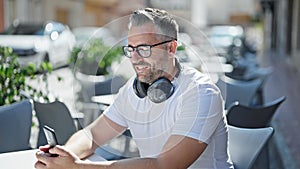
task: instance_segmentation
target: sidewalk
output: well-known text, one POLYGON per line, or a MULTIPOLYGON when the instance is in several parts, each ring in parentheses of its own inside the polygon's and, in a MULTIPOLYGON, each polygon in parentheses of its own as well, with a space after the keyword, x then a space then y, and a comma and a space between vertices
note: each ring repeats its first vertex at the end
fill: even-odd
POLYGON ((300 102, 299 104, 300 96, 300 73, 290 64, 288 60, 283 59, 283 57, 280 57, 273 52, 265 52, 260 55, 258 59, 261 66, 264 67, 271 66, 273 67, 273 71, 272 75, 268 78, 264 87, 264 96, 265 102, 271 101, 278 98, 282 96, 286 96, 286 100, 278 109, 271 123, 275 130, 275 133, 271 141, 272 153, 275 153, 270 155, 276 158, 271 160, 271 168, 275 168, 298 169, 300 165, 300 137, 299 133, 300 123, 300 102), (277 165, 283 165, 280 167, 277 165))

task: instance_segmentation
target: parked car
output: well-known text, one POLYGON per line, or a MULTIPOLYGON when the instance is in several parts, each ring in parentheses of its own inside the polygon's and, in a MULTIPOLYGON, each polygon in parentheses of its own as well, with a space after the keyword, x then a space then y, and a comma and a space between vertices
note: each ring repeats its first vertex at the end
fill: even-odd
POLYGON ((31 62, 38 66, 44 61, 48 61, 52 64, 53 68, 57 68, 68 64, 68 59, 70 55, 72 49, 75 44, 75 37, 72 32, 68 27, 68 26, 58 22, 53 21, 49 21, 44 23, 22 23, 14 22, 7 30, 0 34, 0 46, 8 46, 12 48, 14 53, 18 55, 18 59, 22 67, 26 66, 31 62))

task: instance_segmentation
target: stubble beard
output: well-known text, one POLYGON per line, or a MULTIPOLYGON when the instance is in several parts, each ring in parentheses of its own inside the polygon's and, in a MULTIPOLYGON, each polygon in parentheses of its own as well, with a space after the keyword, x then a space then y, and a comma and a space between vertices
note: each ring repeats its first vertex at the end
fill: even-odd
POLYGON ((160 69, 156 69, 155 67, 151 66, 151 68, 149 72, 145 75, 143 76, 145 77, 142 77, 138 75, 137 75, 139 80, 142 82, 146 83, 151 84, 160 77, 162 77, 164 71, 160 69))

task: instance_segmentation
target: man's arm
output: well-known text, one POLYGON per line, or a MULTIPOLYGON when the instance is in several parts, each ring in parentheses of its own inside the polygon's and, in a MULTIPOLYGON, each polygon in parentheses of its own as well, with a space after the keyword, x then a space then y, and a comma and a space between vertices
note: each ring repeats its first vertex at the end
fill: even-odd
POLYGON ((129 169, 136 168, 159 169, 168 169, 170 168, 185 169, 193 163, 203 152, 207 146, 207 144, 192 138, 176 135, 170 136, 161 153, 157 158, 136 158, 110 162, 97 162, 99 163, 79 160, 77 156, 78 156, 82 159, 91 154, 97 146, 103 144, 123 131, 125 128, 113 122, 104 116, 100 116, 98 119, 84 130, 80 131, 70 138, 65 147, 57 146, 51 149, 50 148, 50 153, 59 154, 59 158, 48 157, 38 152, 36 155, 39 161, 34 165, 38 169, 43 168, 47 165, 48 168, 55 169, 66 168, 70 167, 75 169, 79 168, 90 169, 99 169, 103 168, 108 169, 129 169))
POLYGON ((103 168, 108 169, 130 169, 135 168, 158 169, 167 169, 172 168, 181 169, 185 169, 193 163, 203 152, 207 146, 207 144, 194 139, 178 135, 174 135, 169 138, 162 151, 160 155, 156 158, 139 158, 129 159, 111 162, 110 161, 104 162, 98 162, 98 163, 80 160, 74 153, 63 147, 59 146, 50 149, 50 153, 57 154, 60 156, 55 158, 45 156, 45 155, 37 153, 37 157, 39 161, 35 165, 36 168, 39 169, 45 168, 46 166, 50 169, 61 169, 65 168, 82 169, 99 169, 103 168))
POLYGON ((108 118, 104 115, 101 115, 98 119, 85 128, 81 130, 76 133, 69 139, 65 145, 66 148, 74 153, 82 159, 92 154, 97 147, 102 145, 104 144, 121 133, 125 130, 125 127, 119 125, 115 123, 108 118))
POLYGON ((164 147, 162 152, 157 158, 133 159, 118 161, 112 164, 113 169, 141 168, 154 169, 166 169, 170 168, 185 169, 193 163, 203 152, 206 148, 207 144, 191 138, 177 135, 172 135, 168 140, 164 147))
POLYGON ((167 169, 171 168, 184 169, 188 168, 203 152, 207 146, 207 144, 203 142, 187 137, 176 135, 172 135, 168 140, 161 154, 156 158, 138 158, 122 160, 109 163, 99 163, 79 162, 80 167, 87 169, 105 168, 108 169, 128 169, 136 168, 159 169, 167 169))

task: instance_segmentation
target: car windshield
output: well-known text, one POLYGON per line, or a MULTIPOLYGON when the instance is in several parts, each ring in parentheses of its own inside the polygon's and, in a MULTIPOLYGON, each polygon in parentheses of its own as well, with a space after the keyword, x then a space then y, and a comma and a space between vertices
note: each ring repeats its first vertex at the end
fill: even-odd
POLYGON ((43 25, 37 24, 20 24, 16 26, 12 26, 10 27, 4 32, 1 34, 14 35, 43 35, 44 30, 43 29, 43 25))

